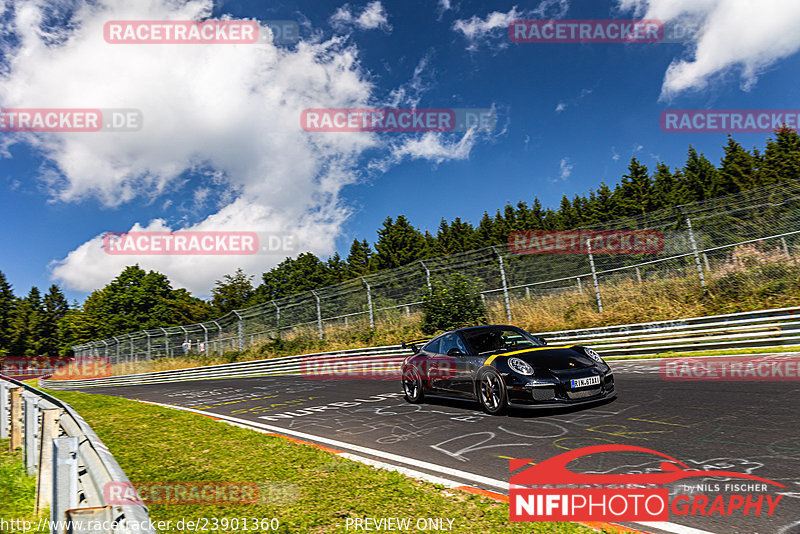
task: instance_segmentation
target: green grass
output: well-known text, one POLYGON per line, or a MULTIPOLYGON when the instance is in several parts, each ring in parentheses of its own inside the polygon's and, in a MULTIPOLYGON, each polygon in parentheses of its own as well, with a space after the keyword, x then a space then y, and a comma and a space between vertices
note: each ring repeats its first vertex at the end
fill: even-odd
MULTIPOLYGON (((29 521, 35 525, 39 518, 33 512, 35 501, 35 477, 29 477, 25 471, 21 449, 9 453, 9 439, 0 440, 0 520, 6 521, 16 520, 29 521)), ((4 529, 1 521, 0 522, 0 534, 8 534, 20 532, 16 529, 4 529)), ((34 532, 30 530, 26 532, 34 532)))
POLYGON ((319 449, 218 422, 198 415, 101 395, 59 392, 57 396, 70 404, 83 416, 109 448, 130 479, 135 482, 196 481, 250 482, 265 488, 258 504, 231 506, 176 505, 151 505, 150 514, 153 521, 207 518, 279 518, 281 532, 317 533, 346 532, 346 519, 370 517, 433 518, 455 519, 452 532, 517 532, 551 534, 573 534, 594 532, 588 528, 574 523, 509 523, 508 504, 414 480, 393 472, 373 468, 337 457, 319 449))

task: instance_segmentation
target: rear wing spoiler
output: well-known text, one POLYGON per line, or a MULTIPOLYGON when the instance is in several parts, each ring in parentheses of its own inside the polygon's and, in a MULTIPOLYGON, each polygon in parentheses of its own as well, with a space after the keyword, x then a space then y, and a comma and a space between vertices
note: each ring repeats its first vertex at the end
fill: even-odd
POLYGON ((415 354, 421 350, 422 346, 426 344, 432 338, 427 338, 425 339, 415 340, 401 343, 401 348, 410 348, 413 352, 415 354))

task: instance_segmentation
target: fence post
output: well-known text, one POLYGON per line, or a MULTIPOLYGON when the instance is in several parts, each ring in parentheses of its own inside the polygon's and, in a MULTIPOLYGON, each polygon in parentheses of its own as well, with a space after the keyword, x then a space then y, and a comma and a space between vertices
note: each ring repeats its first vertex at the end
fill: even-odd
POLYGON ((784 252, 787 258, 787 259, 791 259, 791 255, 788 246, 787 242, 785 238, 786 237, 780 237, 781 241, 784 252))
POLYGON ((602 299, 599 290, 599 285, 597 276, 596 269, 591 248, 591 240, 587 239, 586 241, 591 270, 598 308, 599 313, 603 313, 603 308, 602 299))
POLYGON ((323 339, 323 330, 322 325, 321 310, 320 299, 316 291, 312 290, 311 291, 314 296, 316 300, 316 309, 317 313, 318 331, 319 339, 323 339))
POLYGON ((222 338, 223 332, 221 327, 217 321, 211 321, 217 326, 218 330, 218 341, 217 339, 218 347, 218 353, 220 356, 223 354, 222 347, 222 338))
POLYGON ((502 256, 496 248, 492 245, 492 249, 498 257, 502 284, 503 288, 504 297, 505 305, 508 321, 511 322, 512 320, 510 304, 507 287, 506 275, 505 273, 504 264, 502 256))
POLYGON ((115 343, 116 351, 116 359, 115 363, 120 365, 120 344, 118 339, 115 335, 112 339, 114 339, 115 343))
POLYGON ((526 299, 530 299, 530 287, 528 286, 525 287, 526 299))
POLYGON ((639 284, 642 284, 642 279, 640 270, 638 266, 636 267, 635 268, 636 276, 639 284))
POLYGON ((148 330, 144 331, 144 332, 147 338, 147 347, 146 351, 147 357, 147 361, 151 361, 151 343, 150 334, 148 330))
POLYGON ((129 334, 130 344, 130 362, 128 363, 133 363, 136 361, 134 348, 133 333, 129 334))
MULTIPOLYGON (((54 480, 51 505, 51 521, 66 521, 66 510, 77 508, 78 501, 78 437, 66 437, 64 438, 57 438, 53 440, 53 468, 54 480)), ((54 534, 62 534, 66 531, 62 527, 54 534)))
POLYGON ((280 309, 278 305, 276 304, 274 300, 271 301, 276 310, 276 327, 278 335, 280 335, 280 309))
POLYGON ((10 384, 4 380, 0 380, 0 439, 9 439, 9 396, 10 384))
POLYGON ((578 290, 582 295, 583 291, 582 282, 580 277, 576 277, 578 290))
POLYGON ((430 272, 429 270, 423 261, 419 261, 425 271, 426 275, 426 282, 428 289, 429 293, 431 291, 430 272))
POLYGON ((690 218, 686 215, 686 220, 688 229, 689 237, 695 259, 696 265, 700 280, 701 287, 704 289, 706 288, 706 283, 704 274, 697 245, 694 234, 693 229, 690 218))
POLYGON ((370 328, 373 328, 374 326, 373 308, 371 294, 371 290, 370 286, 367 282, 364 277, 360 277, 362 281, 366 287, 367 300, 369 315, 369 320, 370 328))
POLYGON ((242 352, 244 343, 243 336, 243 326, 242 319, 237 310, 233 310, 233 312, 237 317, 237 323, 238 345, 238 350, 242 352))
POLYGON ((59 428, 60 408, 51 408, 42 410, 42 423, 40 440, 39 461, 39 469, 37 473, 35 505, 35 513, 39 513, 50 506, 53 492, 53 441, 58 435, 59 428))
POLYGON ((29 476, 33 476, 36 472, 37 468, 36 462, 37 458, 36 449, 37 428, 38 418, 38 399, 30 396, 23 396, 24 412, 23 418, 24 428, 24 459, 27 472, 29 476))
POLYGON ((9 450, 12 452, 22 446, 22 430, 21 426, 22 410, 22 388, 18 387, 12 387, 10 391, 10 437, 9 450))
MULTIPOLYGON (((188 342, 189 341, 188 336, 188 332, 184 326, 180 326, 180 327, 184 334, 184 343, 188 342)), ((187 352, 184 352, 184 356, 186 353, 187 352)), ((190 345, 190 350, 191 348, 191 343, 190 345)), ((183 344, 182 346, 182 351, 183 349, 183 344)))
POLYGON ((160 326, 160 330, 164 333, 165 337, 165 357, 168 358, 169 356, 169 344, 168 333, 165 328, 161 327, 160 326))
POLYGON ((203 328, 204 332, 204 342, 203 346, 204 350, 203 351, 204 353, 208 353, 210 348, 208 344, 208 331, 204 323, 199 323, 202 328, 203 328))
POLYGON ((101 340, 101 341, 104 345, 104 356, 106 360, 106 362, 109 362, 108 353, 108 342, 105 340, 101 340))

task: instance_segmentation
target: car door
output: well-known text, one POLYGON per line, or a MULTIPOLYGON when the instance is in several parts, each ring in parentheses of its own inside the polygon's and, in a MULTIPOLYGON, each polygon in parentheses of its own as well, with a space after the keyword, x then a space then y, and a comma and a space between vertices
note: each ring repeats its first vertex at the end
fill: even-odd
POLYGON ((440 349, 441 354, 438 360, 438 372, 441 382, 441 387, 449 393, 454 394, 463 395, 472 389, 466 387, 465 381, 465 376, 469 371, 469 364, 466 345, 458 333, 445 335, 442 339, 440 349), (454 353, 454 349, 457 349, 458 354, 454 353))
POLYGON ((461 355, 450 355, 451 359, 449 363, 452 367, 452 373, 450 383, 451 391, 457 394, 467 396, 474 396, 474 390, 473 384, 475 375, 479 366, 474 357, 471 357, 470 351, 461 334, 455 333, 451 342, 459 351, 461 355))
POLYGON ((426 355, 421 372, 425 380, 427 380, 429 387, 435 389, 440 390, 444 388, 445 384, 441 378, 439 368, 443 356, 440 352, 441 342, 441 337, 428 343, 424 348, 426 355))

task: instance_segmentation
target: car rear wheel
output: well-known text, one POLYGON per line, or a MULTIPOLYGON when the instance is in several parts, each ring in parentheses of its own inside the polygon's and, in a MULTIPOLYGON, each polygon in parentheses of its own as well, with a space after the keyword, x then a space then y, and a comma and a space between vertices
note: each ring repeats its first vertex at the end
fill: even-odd
POLYGON ((422 402, 424 398, 423 386, 421 377, 416 368, 411 368, 404 372, 402 381, 405 398, 408 402, 416 404, 422 402))
POLYGON ((506 412, 508 405, 506 388, 502 377, 493 369, 489 369, 480 376, 477 386, 478 399, 484 411, 491 415, 501 415, 506 412))

